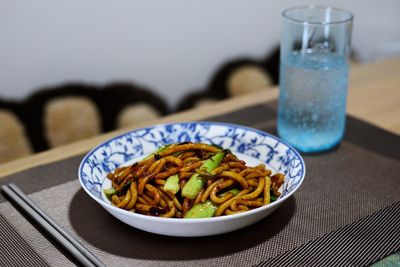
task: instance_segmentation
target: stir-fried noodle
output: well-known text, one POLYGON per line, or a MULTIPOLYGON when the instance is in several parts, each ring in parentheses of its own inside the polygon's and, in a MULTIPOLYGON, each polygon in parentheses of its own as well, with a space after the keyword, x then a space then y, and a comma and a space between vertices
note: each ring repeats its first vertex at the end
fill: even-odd
POLYGON ((134 212, 152 216, 182 218, 200 218, 236 214, 266 205, 276 200, 280 195, 279 189, 284 182, 285 176, 279 173, 274 174, 263 164, 252 167, 247 166, 245 162, 227 150, 211 145, 200 143, 180 143, 164 146, 146 158, 130 166, 118 168, 107 176, 112 182, 112 188, 103 190, 114 206, 134 212))

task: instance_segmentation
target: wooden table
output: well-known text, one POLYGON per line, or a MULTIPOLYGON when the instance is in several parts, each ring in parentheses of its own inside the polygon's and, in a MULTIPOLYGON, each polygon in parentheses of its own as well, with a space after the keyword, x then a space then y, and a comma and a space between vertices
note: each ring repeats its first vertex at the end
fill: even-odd
MULTIPOLYGON (((350 76, 348 102, 348 106, 347 110, 350 115, 357 117, 377 126, 400 135, 400 56, 368 64, 354 66, 351 71, 350 76)), ((278 87, 266 89, 260 92, 230 99, 213 104, 209 106, 178 113, 131 127, 104 134, 50 150, 4 164, 0 165, 0 176, 6 175, 36 166, 59 160, 86 152, 103 141, 111 137, 126 131, 137 128, 158 123, 198 120, 208 117, 224 113, 248 106, 276 99, 278 95, 278 87)))

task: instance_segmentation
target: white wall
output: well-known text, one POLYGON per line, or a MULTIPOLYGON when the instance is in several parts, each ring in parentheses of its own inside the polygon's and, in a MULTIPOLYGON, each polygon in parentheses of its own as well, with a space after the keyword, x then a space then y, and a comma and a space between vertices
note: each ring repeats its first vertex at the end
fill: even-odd
MULTIPOLYGON (((224 0, 206 0, 198 1, 176 0, 161 1, 107 0, 37 0, 33 1, 11 0, 0 0, 0 97, 16 99, 25 97, 34 90, 45 85, 53 85, 68 81, 83 81, 102 84, 115 80, 133 81, 153 88, 157 91, 173 105, 185 94, 191 90, 204 87, 212 74, 223 62, 241 55, 263 58, 279 40, 281 10, 294 5, 309 4, 311 1, 277 1, 255 0, 244 1, 224 0)), ((347 9, 355 14, 353 45, 362 61, 372 60, 384 54, 400 51, 400 0, 360 1, 322 1, 314 0, 313 4, 329 4, 347 9)))

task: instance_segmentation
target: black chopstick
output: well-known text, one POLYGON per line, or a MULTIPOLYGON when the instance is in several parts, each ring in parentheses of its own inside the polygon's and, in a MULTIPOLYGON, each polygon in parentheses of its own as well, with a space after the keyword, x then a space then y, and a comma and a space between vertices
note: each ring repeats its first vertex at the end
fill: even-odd
POLYGON ((41 210, 37 205, 33 203, 25 193, 14 184, 10 184, 8 185, 3 185, 1 189, 4 195, 10 199, 16 206, 20 208, 22 213, 31 219, 47 234, 64 249, 79 263, 84 266, 106 266, 86 249, 75 239, 41 210))

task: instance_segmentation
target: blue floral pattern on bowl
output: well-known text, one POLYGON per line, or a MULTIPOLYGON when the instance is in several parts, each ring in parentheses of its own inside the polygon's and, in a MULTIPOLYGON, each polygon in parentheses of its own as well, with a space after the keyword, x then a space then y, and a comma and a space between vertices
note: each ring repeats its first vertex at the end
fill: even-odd
POLYGON ((286 178, 280 199, 300 186, 305 174, 305 165, 303 160, 297 151, 281 140, 274 136, 259 130, 247 127, 232 124, 211 122, 191 122, 189 123, 176 123, 153 126, 132 131, 116 137, 100 145, 89 152, 82 162, 79 168, 80 179, 83 185, 89 192, 100 200, 102 200, 102 185, 107 174, 118 166, 131 160, 153 152, 162 145, 181 142, 200 142, 218 145, 224 148, 229 148, 233 153, 237 152, 254 158, 265 163, 274 170, 285 174, 286 178))

